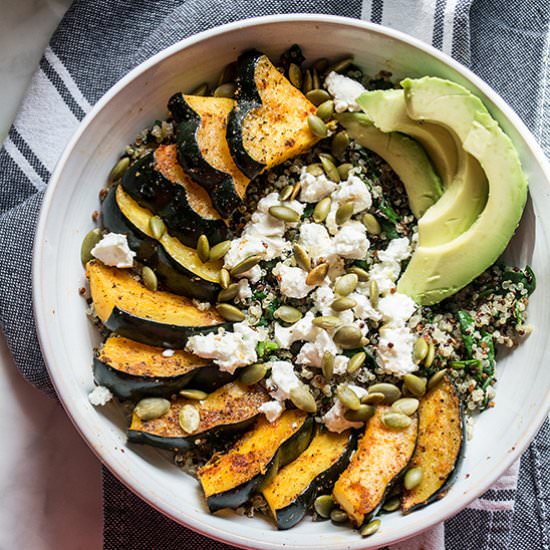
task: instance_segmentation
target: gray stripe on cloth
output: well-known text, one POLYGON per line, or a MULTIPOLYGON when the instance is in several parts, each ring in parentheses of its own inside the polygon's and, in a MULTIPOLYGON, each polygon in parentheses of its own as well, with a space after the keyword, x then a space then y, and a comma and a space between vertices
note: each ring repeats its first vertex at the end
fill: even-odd
POLYGON ((0 166, 2 172, 0 190, 0 216, 15 207, 37 191, 36 189, 14 161, 5 148, 0 149, 0 166))
POLYGON ((470 66, 471 56, 470 25, 470 10, 473 0, 458 0, 455 9, 453 25, 453 42, 451 52, 452 57, 466 66, 470 66))
POLYGON ((26 159, 40 177, 46 182, 49 181, 50 173, 24 139, 19 133, 16 127, 12 126, 8 134, 9 137, 21 153, 26 159))
POLYGON ((434 23, 432 38, 432 46, 441 49, 443 44, 444 22, 446 0, 436 0, 434 23))

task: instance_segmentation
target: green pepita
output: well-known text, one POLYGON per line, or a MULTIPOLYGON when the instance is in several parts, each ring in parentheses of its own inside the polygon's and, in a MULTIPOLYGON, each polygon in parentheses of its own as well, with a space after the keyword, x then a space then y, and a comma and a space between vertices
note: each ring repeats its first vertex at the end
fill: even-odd
POLYGON ((303 82, 303 75, 301 70, 297 64, 291 63, 289 66, 288 72, 289 80, 296 88, 301 89, 303 82))
POLYGON ((237 276, 242 274, 248 271, 257 265, 262 259, 262 255, 253 255, 246 258, 240 262, 230 270, 230 276, 237 276))
POLYGON ((302 186, 300 181, 299 181, 294 184, 290 197, 290 201, 295 200, 298 195, 300 191, 302 186))
POLYGON ((230 282, 230 274, 228 270, 224 268, 223 267, 220 271, 219 277, 220 285, 223 289, 225 289, 229 286, 230 282))
POLYGON ((312 133, 316 136, 320 138, 324 138, 328 135, 328 131, 327 127, 325 123, 319 116, 315 115, 309 115, 307 119, 308 125, 312 133))
POLYGON ((201 262, 205 263, 209 260, 210 256, 210 245, 208 239, 206 235, 202 234, 198 239, 197 244, 197 249, 196 247, 197 254, 201 262))
POLYGON ((413 350, 414 360, 417 365, 424 360, 428 352, 429 347, 424 337, 419 337, 415 342, 413 350))
POLYGON ((156 291, 158 287, 158 280, 156 275, 154 271, 148 266, 144 266, 142 269, 142 278, 144 286, 149 290, 156 291))
POLYGON ((257 363, 249 366, 245 368, 239 376, 239 380, 244 384, 248 386, 254 385, 263 379, 267 373, 267 367, 265 364, 257 363))
POLYGON ((226 240, 218 243, 210 248, 209 261, 216 261, 224 257, 229 250, 231 246, 231 240, 226 240))
POLYGON ((270 207, 268 211, 270 215, 280 220, 291 223, 292 222, 298 222, 300 219, 300 214, 295 210, 287 206, 280 205, 270 207))
POLYGON ((322 328, 326 330, 331 330, 335 329, 340 326, 342 322, 340 318, 336 316, 320 316, 312 319, 312 324, 318 327, 322 328))
POLYGON ((158 418, 162 416, 168 412, 170 408, 170 402, 166 399, 155 397, 145 398, 139 401, 134 408, 134 412, 141 420, 146 421, 158 418))
POLYGON ((389 405, 391 404, 401 397, 401 392, 399 388, 394 384, 388 383, 382 382, 384 383, 378 383, 370 386, 368 389, 369 394, 381 393, 385 396, 384 403, 389 405))
POLYGON ((318 516, 323 518, 328 519, 335 505, 332 495, 320 495, 315 499, 314 504, 314 509, 318 516))
POLYGON ((386 399, 386 395, 380 392, 369 392, 367 395, 361 398, 361 403, 363 404, 376 405, 384 403, 386 399))
POLYGON ((326 174, 329 179, 337 183, 341 181, 339 173, 336 167, 331 155, 324 154, 320 154, 319 158, 326 174))
POLYGON ((369 277, 369 276, 368 272, 364 269, 358 266, 351 266, 347 271, 354 274, 358 276, 359 281, 364 282, 368 281, 369 277))
POLYGON ((344 129, 335 134, 332 140, 331 145, 331 152, 334 157, 339 160, 342 160, 344 154, 350 143, 350 139, 348 134, 344 129))
POLYGON ((297 266, 306 271, 310 271, 311 267, 311 260, 305 248, 298 244, 295 244, 293 248, 294 257, 296 262, 297 266))
POLYGON ((411 418, 405 414, 394 412, 388 412, 382 415, 381 420, 382 424, 387 427, 393 429, 398 429, 398 430, 407 428, 412 422, 411 418))
POLYGON ((333 509, 330 514, 330 519, 335 523, 342 523, 347 522, 348 518, 347 514, 343 511, 339 509, 333 509))
POLYGON ((428 380, 428 390, 432 390, 431 389, 436 387, 443 379, 447 373, 447 372, 445 369, 438 371, 428 380))
POLYGON ((94 259, 91 252, 94 247, 101 241, 102 237, 102 231, 98 228, 94 228, 86 234, 82 242, 81 247, 81 260, 83 265, 85 265, 90 261, 94 259))
POLYGON ((341 225, 348 221, 354 213, 354 204, 351 202, 346 202, 341 205, 337 209, 335 214, 335 218, 336 224, 341 225))
POLYGON ((347 373, 352 374, 356 372, 363 364, 366 358, 366 353, 361 351, 353 355, 349 360, 347 367, 347 373))
POLYGON ((349 410, 344 413, 344 417, 348 420, 352 422, 364 422, 374 415, 375 411, 375 407, 367 404, 361 404, 357 410, 349 410))
POLYGON ((192 389, 184 389, 179 391, 179 395, 184 398, 192 400, 203 400, 207 398, 208 396, 209 395, 205 392, 200 390, 192 389))
POLYGON ((322 121, 326 122, 332 119, 334 115, 334 101, 330 99, 320 104, 317 109, 316 114, 322 121))
POLYGON ((238 308, 230 304, 225 303, 221 303, 216 305, 216 309, 221 316, 227 321, 234 322, 239 322, 245 320, 245 314, 238 308))
POLYGON ((359 346, 362 338, 362 334, 359 328, 355 326, 351 325, 346 325, 339 328, 334 335, 333 339, 335 343, 339 345, 345 349, 351 349, 355 348, 359 346))
POLYGON ((324 221, 327 217, 330 211, 332 201, 330 197, 325 197, 318 202, 315 207, 313 211, 313 218, 316 223, 320 223, 324 221))
POLYGON ((214 97, 232 98, 235 96, 236 88, 236 83, 231 82, 220 85, 216 88, 213 93, 214 97))
POLYGON ((359 399, 355 392, 347 385, 341 383, 336 390, 336 394, 338 398, 345 407, 353 411, 356 411, 360 409, 361 404, 359 399))
POLYGON ((371 303, 373 307, 377 307, 378 306, 379 296, 379 289, 377 281, 373 279, 373 280, 370 281, 369 286, 369 295, 371 303))
POLYGON ((353 58, 351 57, 347 57, 336 62, 330 66, 328 67, 327 72, 329 73, 334 71, 335 72, 340 73, 346 70, 353 62, 353 58))
POLYGON ((345 311, 351 309, 357 305, 357 301, 352 298, 348 297, 341 297, 336 299, 332 302, 331 307, 334 311, 339 311, 337 312, 345 311))
POLYGON ((389 512, 388 513, 396 511, 400 506, 400 498, 398 497, 392 497, 385 502, 382 508, 385 512, 389 512))
POLYGON ((410 416, 414 414, 418 409, 419 405, 419 400, 415 398, 408 397, 404 397, 399 399, 393 403, 391 407, 393 411, 401 413, 410 416))
POLYGON ((307 173, 308 173, 316 177, 318 177, 324 174, 323 166, 319 163, 314 163, 309 165, 308 165, 306 169, 307 173))
POLYGON ((321 285, 325 278, 328 273, 329 265, 328 263, 322 263, 310 270, 306 278, 306 284, 312 286, 316 286, 321 285))
POLYGON ((432 341, 430 341, 428 345, 428 351, 426 357, 424 361, 424 364, 426 368, 430 368, 434 360, 435 356, 435 347, 432 341))
POLYGON ((378 235, 382 232, 381 226, 377 219, 373 214, 369 213, 365 213, 362 217, 362 223, 366 228, 368 233, 372 235, 378 235))
POLYGON ((426 380, 415 375, 411 374, 407 374, 403 377, 403 381, 405 386, 413 396, 418 397, 422 397, 426 392, 426 387, 427 385, 426 380))
POLYGON ((354 291, 357 287, 359 280, 357 274, 353 273, 349 273, 340 277, 339 277, 334 286, 334 291, 341 296, 347 296, 354 291))
POLYGON ((302 384, 291 389, 289 393, 290 393, 290 399, 295 406, 299 409, 309 413, 315 413, 317 410, 317 406, 314 398, 307 386, 302 384))
POLYGON ((192 405, 188 404, 183 406, 180 410, 178 417, 179 424, 182 430, 186 433, 192 433, 198 429, 200 422, 200 414, 196 407, 192 405))
POLYGON ((239 287, 240 289, 239 283, 233 283, 228 285, 225 289, 222 289, 219 293, 217 297, 217 302, 225 302, 233 300, 237 296, 239 292, 239 287))
POLYGON ((190 95, 197 96, 207 96, 209 87, 207 83, 203 83, 201 84, 191 91, 190 95))
POLYGON ((330 94, 326 90, 320 89, 313 89, 306 94, 307 99, 316 106, 320 105, 331 98, 330 94))
POLYGON ((282 201, 287 201, 292 193, 293 189, 293 185, 287 185, 287 186, 283 188, 279 194, 279 199, 282 201))
POLYGON ((274 313, 274 317, 286 323, 292 324, 298 321, 302 318, 302 312, 299 310, 293 307, 285 305, 281 305, 274 313))
POLYGON ((109 181, 112 182, 119 180, 129 167, 130 163, 130 157, 122 157, 115 165, 112 169, 109 175, 109 181))
POLYGON ((313 67, 321 74, 325 72, 329 65, 329 63, 328 59, 323 57, 324 58, 320 58, 313 63, 313 67))
POLYGON ((312 85, 313 89, 320 89, 321 87, 321 81, 320 79, 318 70, 314 67, 312 69, 312 85))
POLYGON ((302 91, 305 95, 306 94, 313 89, 312 75, 310 70, 308 68, 303 76, 302 91))
POLYGON ((332 377, 334 372, 334 368, 335 358, 330 352, 325 352, 323 355, 321 367, 322 369, 323 376, 328 382, 332 377))
POLYGON ((156 216, 151 216, 149 223, 149 227, 152 234, 154 238, 158 240, 162 238, 166 231, 166 226, 164 222, 160 217, 156 216))
POLYGON ((340 176, 341 180, 347 180, 350 172, 353 167, 354 166, 350 163, 342 163, 344 164, 340 164, 337 168, 337 170, 340 176))
POLYGON ((361 528, 360 532, 361 536, 366 537, 372 536, 373 535, 379 530, 381 523, 382 522, 378 519, 377 519, 370 522, 361 528))
POLYGON ((422 482, 423 476, 423 471, 421 467, 413 467, 407 471, 404 477, 404 486, 407 490, 411 490, 418 486, 422 482))

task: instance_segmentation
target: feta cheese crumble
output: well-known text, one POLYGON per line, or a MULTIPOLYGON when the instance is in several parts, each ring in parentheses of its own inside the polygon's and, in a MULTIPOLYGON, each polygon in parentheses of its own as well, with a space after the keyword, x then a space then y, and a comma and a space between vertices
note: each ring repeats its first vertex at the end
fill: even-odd
MULTIPOLYGON (((329 431, 340 433, 351 428, 360 428, 363 424, 363 422, 356 422, 347 420, 344 415, 347 409, 339 399, 336 399, 332 407, 322 418, 323 422, 329 431)), ((368 394, 367 390, 355 385, 348 385, 360 399, 368 394)))
POLYGON ((273 274, 278 278, 280 291, 285 297, 300 299, 306 297, 315 287, 307 284, 306 280, 308 273, 300 268, 288 266, 281 262, 279 262, 273 270, 273 274))
POLYGON ((417 370, 418 366, 413 361, 413 348, 415 341, 415 337, 408 327, 401 325, 395 326, 386 326, 379 331, 380 336, 377 348, 377 357, 384 372, 398 376, 402 376, 417 370))
POLYGON ((267 402, 261 405, 258 410, 263 413, 268 421, 272 423, 279 418, 285 409, 284 404, 276 400, 272 400, 274 401, 267 402))
POLYGON ((162 353, 162 356, 167 358, 172 357, 175 353, 176 352, 172 349, 164 349, 162 353))
POLYGON ((103 386, 97 386, 89 393, 88 398, 89 402, 94 406, 103 406, 113 399, 113 395, 107 387, 103 386))
POLYGON ((325 85, 329 92, 334 97, 334 103, 335 111, 339 113, 346 111, 360 111, 360 106, 356 103, 356 99, 366 90, 358 81, 332 71, 331 71, 325 79, 325 85))
POLYGON ((300 192, 300 200, 307 203, 316 203, 333 192, 337 187, 336 183, 328 179, 326 175, 315 176, 307 171, 307 167, 303 167, 300 174, 301 191, 300 192))
POLYGON ((370 244, 366 234, 366 228, 361 222, 355 221, 348 221, 342 226, 333 239, 333 245, 334 253, 344 258, 351 259, 363 259, 368 252, 370 244))
POLYGON ((128 243, 126 235, 114 233, 108 233, 99 241, 91 251, 92 256, 106 265, 121 268, 132 268, 136 253, 130 249, 128 243))
POLYGON ((294 366, 289 361, 274 361, 268 364, 271 368, 271 377, 266 382, 267 387, 270 391, 271 396, 278 401, 283 401, 290 398, 290 392, 294 389, 300 387, 301 383, 294 371, 294 366))

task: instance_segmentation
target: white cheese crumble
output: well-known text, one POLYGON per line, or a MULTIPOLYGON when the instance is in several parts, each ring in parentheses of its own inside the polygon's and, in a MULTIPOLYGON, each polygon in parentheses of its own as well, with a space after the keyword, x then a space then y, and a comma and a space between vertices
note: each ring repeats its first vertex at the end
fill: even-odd
POLYGON ((332 241, 326 229, 323 225, 315 223, 303 223, 300 228, 300 235, 299 242, 307 251, 313 260, 317 261, 322 258, 328 259, 333 253, 332 241))
POLYGON ((341 350, 334 342, 331 336, 324 329, 319 329, 314 341, 305 343, 301 348, 296 360, 297 364, 303 364, 308 366, 321 367, 324 353, 328 352, 335 355, 341 350))
POLYGON ((113 399, 113 395, 107 387, 103 386, 97 386, 89 393, 88 398, 89 402, 94 406, 103 406, 113 399))
POLYGON ((329 92, 334 98, 335 111, 339 113, 346 111, 360 111, 360 106, 356 103, 356 99, 366 90, 358 81, 332 71, 331 71, 325 79, 325 85, 329 92))
POLYGON ((271 423, 278 419, 282 413, 285 409, 284 404, 276 400, 264 403, 259 407, 259 411, 263 413, 268 421, 271 423))
POLYGON ((136 254, 129 247, 126 235, 114 233, 108 233, 99 241, 91 251, 92 256, 99 260, 107 266, 113 266, 119 268, 129 268, 133 266, 133 260, 136 254))
POLYGON ((294 366, 289 361, 274 361, 268 364, 271 368, 271 377, 266 382, 267 387, 270 391, 271 396, 278 401, 283 401, 290 398, 290 392, 294 389, 300 387, 301 383, 294 371, 294 366))
POLYGON ((394 288, 401 271, 401 262, 407 259, 411 254, 411 246, 409 240, 405 237, 394 239, 389 243, 387 248, 378 252, 379 263, 375 264, 369 271, 369 279, 376 281, 381 294, 385 294, 394 288))
POLYGON ((351 259, 363 259, 368 252, 370 244, 366 234, 366 228, 361 222, 355 221, 348 221, 342 226, 333 239, 333 248, 335 253, 344 258, 351 259))
POLYGON ((417 370, 418 366, 413 361, 413 349, 415 337, 408 327, 400 324, 395 326, 386 326, 379 331, 379 342, 377 348, 377 357, 384 372, 398 376, 402 376, 406 374, 417 370))
MULTIPOLYGON (((363 422, 355 422, 347 420, 344 416, 347 409, 339 399, 335 399, 333 406, 329 410, 322 418, 325 425, 329 431, 340 433, 351 428, 360 428, 363 424, 363 422)), ((358 386, 349 384, 349 386, 357 396, 360 399, 368 394, 367 390, 358 386)))
POLYGON ((314 203, 319 201, 333 192, 337 188, 337 184, 327 178, 325 174, 319 176, 315 176, 307 171, 306 167, 303 167, 300 174, 300 181, 301 185, 300 200, 307 203, 314 203))
POLYGON ((239 280, 238 285, 239 285, 238 290, 237 299, 241 301, 243 301, 251 297, 252 296, 252 292, 251 288, 247 279, 243 278, 239 280))
POLYGON ((337 355, 335 356, 334 367, 334 374, 337 375, 342 375, 346 373, 348 364, 349 363, 349 359, 347 356, 343 355, 337 355))
POLYGON ((172 349, 164 349, 162 353, 162 356, 167 358, 172 357, 175 353, 176 352, 172 349))
POLYGON ((274 329, 274 340, 282 349, 288 349, 295 341, 309 341, 313 340, 321 329, 313 325, 312 322, 314 315, 310 310, 300 320, 288 327, 284 327, 276 322, 274 329))
POLYGON ((308 273, 300 268, 288 266, 281 262, 279 262, 273 270, 273 273, 276 277, 279 283, 279 288, 282 295, 291 298, 301 299, 305 297, 316 287, 306 284, 306 280, 308 273))
POLYGON ((378 306, 379 311, 382 315, 384 322, 394 324, 402 324, 409 320, 417 308, 416 303, 408 296, 399 292, 395 292, 380 299, 378 306))
POLYGON ((192 336, 188 340, 186 349, 200 357, 213 359, 214 363, 218 365, 220 371, 228 372, 232 374, 237 368, 254 363, 257 359, 256 346, 259 341, 263 340, 265 335, 249 327, 245 322, 233 324, 233 332, 226 331, 225 329, 221 328, 216 332, 192 336))

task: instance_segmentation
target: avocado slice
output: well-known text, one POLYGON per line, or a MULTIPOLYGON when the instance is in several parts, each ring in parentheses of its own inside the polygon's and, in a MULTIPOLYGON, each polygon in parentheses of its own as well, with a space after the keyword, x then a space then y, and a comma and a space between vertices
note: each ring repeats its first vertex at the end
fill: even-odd
POLYGON ((463 233, 449 242, 435 246, 419 244, 398 284, 398 291, 408 295, 421 305, 435 304, 457 292, 494 263, 504 250, 512 237, 520 221, 527 197, 527 181, 517 152, 510 139, 491 116, 479 98, 458 84, 435 77, 425 77, 417 80, 407 79, 401 83, 405 91, 408 113, 411 118, 439 124, 455 132, 464 150, 478 161, 487 177, 489 189, 487 201, 484 209, 473 224, 463 233))
POLYGON ((346 128, 350 137, 363 147, 373 151, 386 161, 400 178, 406 190, 411 211, 417 218, 421 218, 424 214, 440 197, 442 193, 441 182, 423 148, 414 140, 397 132, 384 133, 377 129, 366 114, 354 112, 336 115, 337 120, 346 128))

